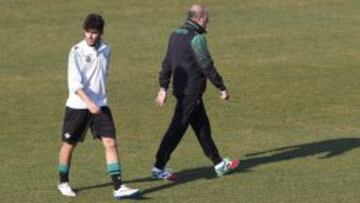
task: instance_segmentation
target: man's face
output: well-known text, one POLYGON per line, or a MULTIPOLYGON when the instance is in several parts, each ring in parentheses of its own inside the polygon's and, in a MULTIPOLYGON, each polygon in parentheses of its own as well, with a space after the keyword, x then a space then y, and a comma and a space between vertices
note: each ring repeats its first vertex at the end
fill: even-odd
POLYGON ((95 46, 96 44, 101 38, 102 32, 101 34, 98 30, 94 29, 87 29, 89 30, 85 30, 85 39, 88 45, 91 46, 95 46))
POLYGON ((209 16, 206 14, 203 19, 203 27, 205 30, 209 21, 209 16))
POLYGON ((195 21, 205 29, 206 29, 207 25, 209 21, 209 17, 207 13, 206 13, 202 16, 201 16, 195 20, 195 21))

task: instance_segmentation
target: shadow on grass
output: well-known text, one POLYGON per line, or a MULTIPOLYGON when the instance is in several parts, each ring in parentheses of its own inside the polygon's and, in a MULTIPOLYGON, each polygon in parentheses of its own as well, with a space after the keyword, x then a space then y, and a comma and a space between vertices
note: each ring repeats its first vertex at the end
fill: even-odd
POLYGON ((306 157, 311 156, 319 156, 318 159, 325 159, 340 155, 353 149, 360 147, 360 138, 344 138, 342 139, 336 139, 316 142, 312 143, 296 145, 279 148, 260 152, 253 153, 245 155, 245 157, 252 157, 246 159, 242 162, 242 166, 238 169, 241 171, 245 171, 255 167, 261 165, 293 159, 306 157))
MULTIPOLYGON (((81 191, 95 189, 99 188, 112 186, 113 184, 112 182, 108 182, 106 183, 100 184, 88 186, 83 187, 75 188, 73 190, 78 193, 79 192, 83 192, 81 191)), ((133 179, 135 180, 128 181, 124 181, 125 184, 128 183, 142 182, 146 182, 153 181, 153 179, 149 177, 144 177, 146 178, 133 179)))
MULTIPOLYGON (((113 183, 111 182, 107 182, 109 183, 97 184, 96 185, 81 187, 72 189, 75 191, 73 192, 79 193, 86 190, 96 189, 104 187, 108 187, 113 186, 113 183)), ((122 199, 133 200, 147 200, 152 199, 144 196, 143 197, 142 191, 140 194, 136 195, 133 197, 122 198, 122 199)), ((149 178, 138 179, 138 182, 146 182, 152 180, 152 179, 148 177, 149 178)), ((126 181, 123 183, 127 183, 129 181, 126 181)))
MULTIPOLYGON (((325 159, 340 155, 353 149, 360 147, 360 138, 343 138, 339 139, 335 139, 297 145, 283 147, 260 152, 253 153, 245 155, 246 158, 241 160, 239 168, 231 174, 243 172, 248 172, 257 167, 257 166, 289 160, 311 156, 320 156, 319 159, 325 159)), ((144 195, 166 189, 172 187, 205 178, 206 179, 211 179, 216 177, 213 167, 200 167, 198 168, 188 169, 177 172, 176 174, 178 178, 176 182, 166 182, 162 185, 142 190, 140 194, 144 195)), ((79 191, 96 188, 110 186, 111 182, 103 184, 85 187, 76 189, 79 191)), ((125 183, 145 182, 152 181, 151 177, 146 177, 127 181, 125 183)), ((147 199, 143 195, 141 199, 147 199)))

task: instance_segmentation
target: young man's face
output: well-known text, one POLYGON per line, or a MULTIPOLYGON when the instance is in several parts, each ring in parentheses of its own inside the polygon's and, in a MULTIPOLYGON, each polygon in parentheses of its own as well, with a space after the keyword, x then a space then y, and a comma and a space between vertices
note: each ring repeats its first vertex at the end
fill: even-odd
POLYGON ((85 39, 88 45, 91 46, 95 46, 96 44, 101 38, 102 33, 95 29, 87 29, 89 30, 85 30, 85 39))

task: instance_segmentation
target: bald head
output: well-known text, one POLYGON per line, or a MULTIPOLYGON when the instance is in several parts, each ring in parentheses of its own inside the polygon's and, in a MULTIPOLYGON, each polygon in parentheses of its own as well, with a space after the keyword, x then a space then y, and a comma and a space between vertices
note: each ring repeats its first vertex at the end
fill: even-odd
POLYGON ((199 4, 195 4, 191 6, 188 12, 188 19, 195 20, 197 18, 202 17, 206 15, 207 17, 208 13, 207 8, 204 6, 199 4))
POLYGON ((208 16, 209 18, 208 9, 203 5, 199 4, 195 4, 190 7, 190 8, 187 15, 187 19, 191 20, 197 23, 203 27, 205 29, 208 22, 208 16))

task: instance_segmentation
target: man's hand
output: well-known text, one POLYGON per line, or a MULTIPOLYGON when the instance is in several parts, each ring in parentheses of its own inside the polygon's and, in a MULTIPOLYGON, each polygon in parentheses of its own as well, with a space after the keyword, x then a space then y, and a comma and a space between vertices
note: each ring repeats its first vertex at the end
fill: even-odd
POLYGON ((160 87, 159 93, 158 91, 157 98, 155 100, 157 105, 160 107, 164 106, 167 98, 167 93, 165 89, 161 88, 160 87))
POLYGON ((227 91, 228 90, 223 90, 222 92, 221 90, 221 94, 220 98, 223 100, 229 100, 230 96, 227 91))
POLYGON ((98 114, 102 111, 101 110, 88 96, 83 89, 78 89, 75 93, 79 96, 86 105, 87 106, 89 111, 93 114, 98 114))
POLYGON ((95 115, 100 113, 101 111, 101 110, 95 103, 91 102, 90 101, 87 105, 89 110, 92 114, 96 114, 95 115))

